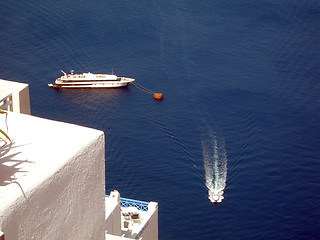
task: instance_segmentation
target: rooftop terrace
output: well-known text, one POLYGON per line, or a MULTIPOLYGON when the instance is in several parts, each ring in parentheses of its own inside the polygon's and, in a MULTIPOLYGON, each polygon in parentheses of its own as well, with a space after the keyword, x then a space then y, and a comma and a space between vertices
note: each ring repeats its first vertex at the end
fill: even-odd
POLYGON ((125 238, 134 239, 141 239, 139 238, 148 239, 157 239, 158 233, 158 204, 155 202, 149 202, 141 201, 125 198, 120 198, 120 196, 113 196, 114 190, 111 194, 111 198, 109 195, 106 195, 106 215, 111 214, 114 210, 117 211, 120 216, 120 222, 121 236, 125 238))

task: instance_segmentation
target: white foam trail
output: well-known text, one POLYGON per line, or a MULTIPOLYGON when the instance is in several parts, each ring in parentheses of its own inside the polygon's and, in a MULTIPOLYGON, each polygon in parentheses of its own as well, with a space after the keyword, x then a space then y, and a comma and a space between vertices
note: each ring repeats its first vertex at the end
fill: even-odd
POLYGON ((210 130, 207 135, 203 137, 202 142, 203 153, 205 174, 206 182, 206 186, 208 189, 208 197, 212 203, 217 203, 221 202, 224 198, 223 193, 224 195, 224 190, 226 186, 227 168, 227 155, 225 149, 225 145, 223 140, 218 141, 218 140, 214 133, 210 130))

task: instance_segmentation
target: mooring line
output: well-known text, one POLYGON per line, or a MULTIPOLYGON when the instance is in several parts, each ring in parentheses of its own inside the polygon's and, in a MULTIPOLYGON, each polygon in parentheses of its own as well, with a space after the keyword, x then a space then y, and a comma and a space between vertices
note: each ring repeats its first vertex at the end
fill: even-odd
POLYGON ((133 82, 131 83, 136 86, 136 87, 142 91, 146 92, 150 94, 154 94, 156 92, 153 92, 153 91, 146 88, 137 83, 133 82))
POLYGON ((161 100, 163 98, 163 94, 161 93, 157 93, 149 89, 148 89, 137 83, 132 82, 132 84, 140 90, 147 93, 152 94, 153 94, 155 99, 157 100, 161 100))

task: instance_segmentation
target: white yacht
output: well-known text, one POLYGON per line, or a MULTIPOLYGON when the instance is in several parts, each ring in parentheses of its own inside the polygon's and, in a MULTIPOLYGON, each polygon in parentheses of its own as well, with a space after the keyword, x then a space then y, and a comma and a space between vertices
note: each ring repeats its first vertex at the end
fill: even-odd
POLYGON ((61 71, 64 75, 57 79, 56 79, 54 84, 48 84, 49 87, 56 88, 109 88, 124 87, 128 85, 130 83, 135 81, 135 79, 131 78, 123 77, 119 77, 113 74, 94 74, 89 72, 87 73, 78 74, 74 74, 74 71, 72 69, 70 74, 66 74, 65 72, 61 70, 61 71))

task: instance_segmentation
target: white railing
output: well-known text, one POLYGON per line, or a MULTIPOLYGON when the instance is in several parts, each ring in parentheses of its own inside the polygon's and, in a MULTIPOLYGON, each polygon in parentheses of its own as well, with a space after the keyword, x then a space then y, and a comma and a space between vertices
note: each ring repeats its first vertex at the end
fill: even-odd
POLYGON ((11 93, 5 96, 6 97, 1 97, 0 100, 0 109, 9 111, 13 111, 13 104, 12 99, 12 95, 11 93))

